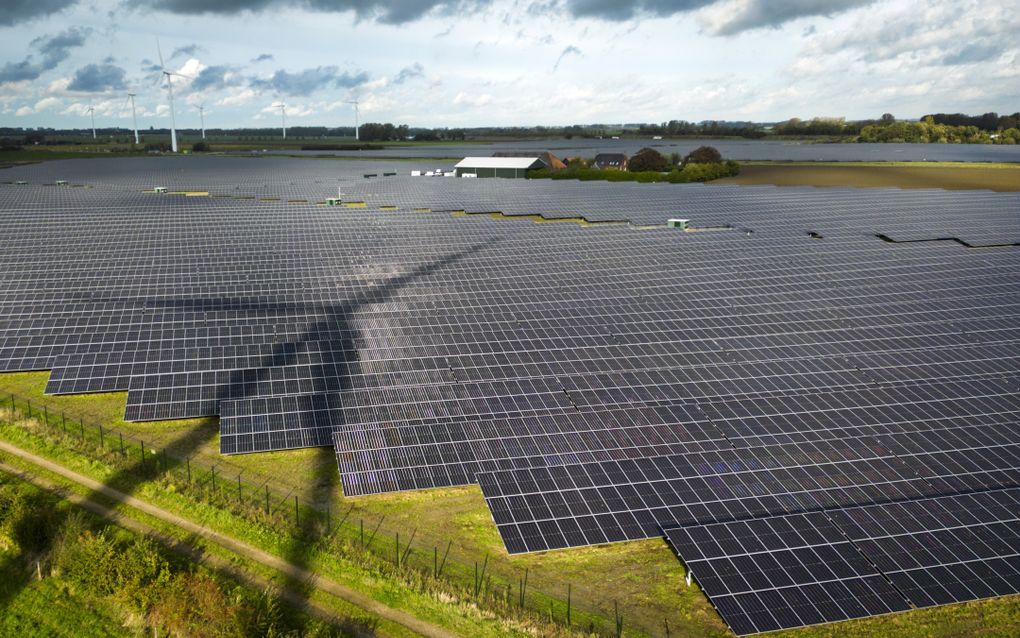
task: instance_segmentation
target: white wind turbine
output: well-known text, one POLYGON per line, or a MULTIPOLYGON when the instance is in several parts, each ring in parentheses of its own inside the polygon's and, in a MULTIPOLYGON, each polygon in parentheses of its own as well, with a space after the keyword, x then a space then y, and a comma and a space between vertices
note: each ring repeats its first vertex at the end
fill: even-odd
POLYGON ((89 106, 87 110, 90 115, 91 119, 91 123, 93 138, 95 140, 97 139, 97 135, 95 126, 94 113, 94 108, 92 104, 91 99, 89 106))
POLYGON ((133 124, 133 128, 135 141, 135 145, 140 144, 139 136, 138 132, 135 105, 135 100, 136 94, 132 93, 129 93, 128 96, 131 103, 133 124))
POLYGON ((172 79, 172 75, 179 75, 166 69, 161 50, 157 36, 157 48, 159 56, 162 75, 166 78, 168 94, 168 100, 171 118, 171 146, 172 152, 176 153, 178 150, 175 121, 175 115, 173 102, 172 79))
POLYGON ((206 133, 204 123, 204 104, 200 104, 198 108, 200 112, 201 130, 202 135, 202 139, 205 140, 206 138, 206 133))
POLYGON ((354 105, 355 125, 355 132, 356 140, 360 140, 359 129, 359 120, 358 122, 359 114, 358 106, 360 102, 356 99, 346 102, 354 105))
POLYGON ((285 113, 286 103, 281 103, 272 105, 271 108, 279 108, 281 113, 282 123, 282 134, 284 141, 286 138, 286 122, 285 113))

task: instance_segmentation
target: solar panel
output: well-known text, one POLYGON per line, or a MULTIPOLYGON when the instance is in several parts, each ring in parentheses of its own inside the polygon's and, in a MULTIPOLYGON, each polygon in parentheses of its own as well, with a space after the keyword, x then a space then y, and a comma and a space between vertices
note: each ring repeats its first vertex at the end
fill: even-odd
POLYGON ((910 606, 901 594, 822 512, 664 530, 666 537, 724 620, 738 636, 908 610, 910 606))
POLYGON ((667 539, 733 632, 743 635, 1003 595, 1020 593, 1020 489, 1005 489, 824 511, 664 529, 667 539))

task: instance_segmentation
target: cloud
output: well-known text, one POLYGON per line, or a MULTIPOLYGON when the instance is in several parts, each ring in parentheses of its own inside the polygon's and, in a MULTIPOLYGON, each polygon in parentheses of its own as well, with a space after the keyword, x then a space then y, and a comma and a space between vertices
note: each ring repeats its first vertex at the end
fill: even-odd
POLYGON ((424 67, 418 62, 401 70, 395 77, 392 84, 402 84, 410 80, 424 76, 424 67))
POLYGON ((56 98, 52 97, 47 97, 40 100, 35 104, 33 108, 37 112, 51 108, 60 104, 60 100, 56 98))
POLYGON ((90 64, 78 69, 67 88, 71 91, 90 92, 100 92, 125 88, 125 70, 115 65, 105 63, 100 65, 90 64))
POLYGON ((38 113, 44 110, 60 105, 61 101, 59 99, 52 97, 47 97, 38 101, 33 105, 24 105, 17 110, 15 114, 19 116, 24 116, 38 113))
POLYGON ((45 72, 53 69, 69 57, 71 49, 84 45, 87 38, 91 33, 91 28, 80 28, 72 27, 56 35, 48 37, 40 36, 31 41, 29 46, 40 54, 42 60, 36 64, 31 54, 20 62, 9 62, 0 68, 0 84, 28 80, 34 80, 40 77, 45 72))
MULTIPOLYGON (((569 13, 575 17, 588 17, 611 21, 626 21, 638 16, 647 15, 659 17, 664 17, 699 9, 717 0, 636 0, 632 2, 617 0, 565 0, 565 7, 569 13)), ((549 7, 545 5, 536 5, 536 10, 541 11, 549 7)))
POLYGON ((571 55, 575 55, 579 56, 583 55, 581 50, 577 47, 573 45, 569 45, 565 47, 557 59, 553 67, 554 73, 559 67, 561 62, 567 57, 571 55))
POLYGON ((432 13, 451 15, 477 11, 491 4, 494 0, 128 0, 128 4, 133 7, 165 11, 178 14, 236 14, 244 12, 260 12, 268 9, 294 7, 313 11, 337 13, 353 12, 357 19, 395 25, 412 22, 432 13))
POLYGON ((239 86, 242 82, 242 78, 238 76, 235 68, 225 65, 214 65, 202 69, 191 83, 191 88, 196 91, 203 90, 220 90, 232 86, 239 86))
POLYGON ((49 37, 38 37, 29 44, 41 53, 43 60, 42 65, 47 70, 52 69, 70 56, 70 49, 83 46, 87 38, 92 32, 92 28, 82 28, 72 27, 56 35, 49 37))
POLYGON ((246 88, 237 92, 233 92, 229 95, 217 101, 216 104, 222 106, 238 106, 246 104, 252 101, 256 96, 255 91, 250 88, 246 88))
POLYGON ((332 88, 350 88, 365 83, 370 78, 366 72, 360 72, 353 74, 346 72, 341 73, 337 66, 322 66, 295 73, 291 73, 285 70, 277 70, 269 79, 262 79, 256 78, 251 81, 251 86, 259 90, 271 90, 283 95, 300 96, 306 96, 321 89, 332 88))
POLYGON ((776 28, 788 22, 801 18, 815 16, 829 16, 874 3, 877 0, 731 0, 714 5, 705 15, 704 23, 709 34, 723 36, 733 35, 746 31, 761 28, 776 28))
POLYGON ((997 57, 1001 52, 1001 47, 995 44, 970 43, 960 49, 954 53, 946 56, 943 60, 943 64, 948 65, 952 65, 971 64, 988 60, 997 57))
POLYGON ((459 92, 453 100, 453 104, 477 108, 490 104, 493 100, 492 95, 488 94, 474 95, 462 92, 459 92))
POLYGON ((41 73, 38 67, 30 62, 30 58, 21 62, 5 64, 0 70, 0 84, 3 84, 27 80, 34 80, 38 78, 41 73))
POLYGON ((180 56, 189 57, 195 56, 202 48, 196 44, 190 44, 174 49, 174 50, 169 57, 168 60, 172 60, 180 56))
POLYGON ((258 63, 266 61, 273 61, 274 57, 272 54, 264 53, 259 55, 255 58, 250 61, 253 63, 258 63))
POLYGON ((147 58, 146 58, 141 61, 141 69, 144 73, 149 74, 160 73, 162 69, 160 65, 147 58))
POLYGON ((78 0, 5 0, 3 9, 0 13, 0 26, 12 26, 42 16, 47 16, 62 10, 76 3, 78 0))

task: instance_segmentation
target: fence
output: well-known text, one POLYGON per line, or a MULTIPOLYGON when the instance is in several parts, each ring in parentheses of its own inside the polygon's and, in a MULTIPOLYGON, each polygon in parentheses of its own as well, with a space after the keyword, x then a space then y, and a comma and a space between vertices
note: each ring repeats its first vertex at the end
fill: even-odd
POLYGON ((481 558, 449 539, 438 539, 419 529, 401 530, 385 526, 385 518, 367 514, 354 503, 340 511, 301 500, 294 485, 285 493, 269 476, 253 483, 250 470, 233 467, 238 473, 224 473, 222 462, 210 463, 199 455, 181 457, 167 452, 167 445, 157 449, 149 448, 145 441, 113 428, 87 422, 84 416, 50 412, 46 405, 33 405, 29 399, 8 392, 11 413, 39 421, 80 451, 96 453, 113 462, 119 471, 147 481, 164 478, 187 487, 217 504, 250 519, 259 517, 263 523, 282 524, 295 540, 340 552, 347 559, 381 562, 393 569, 410 584, 422 584, 422 579, 480 607, 503 616, 529 614, 536 619, 605 636, 622 636, 626 618, 628 634, 670 635, 667 619, 650 627, 647 618, 627 618, 614 600, 569 584, 558 594, 535 586, 535 576, 506 564, 495 564, 486 553, 481 558))

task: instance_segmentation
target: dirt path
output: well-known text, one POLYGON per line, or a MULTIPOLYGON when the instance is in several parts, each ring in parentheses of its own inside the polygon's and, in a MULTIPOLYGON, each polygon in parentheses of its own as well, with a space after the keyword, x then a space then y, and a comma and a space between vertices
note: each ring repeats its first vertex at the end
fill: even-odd
MULTIPOLYGON (((320 576, 311 571, 277 557, 244 542, 224 535, 144 501, 121 492, 92 479, 72 471, 58 464, 21 449, 6 442, 0 440, 0 450, 29 462, 102 495, 136 509, 247 558, 254 560, 291 578, 311 583, 316 587, 348 602, 376 616, 401 625, 419 634, 433 638, 453 638, 456 634, 374 600, 355 590, 320 576)), ((120 514, 101 504, 77 496, 80 505, 94 512, 127 527, 126 519, 120 514)), ((302 605, 306 603, 296 592, 288 592, 291 596, 299 598, 302 605)), ((146 527, 135 521, 130 521, 136 525, 146 527)), ((204 555, 208 560, 214 557, 204 555)))

